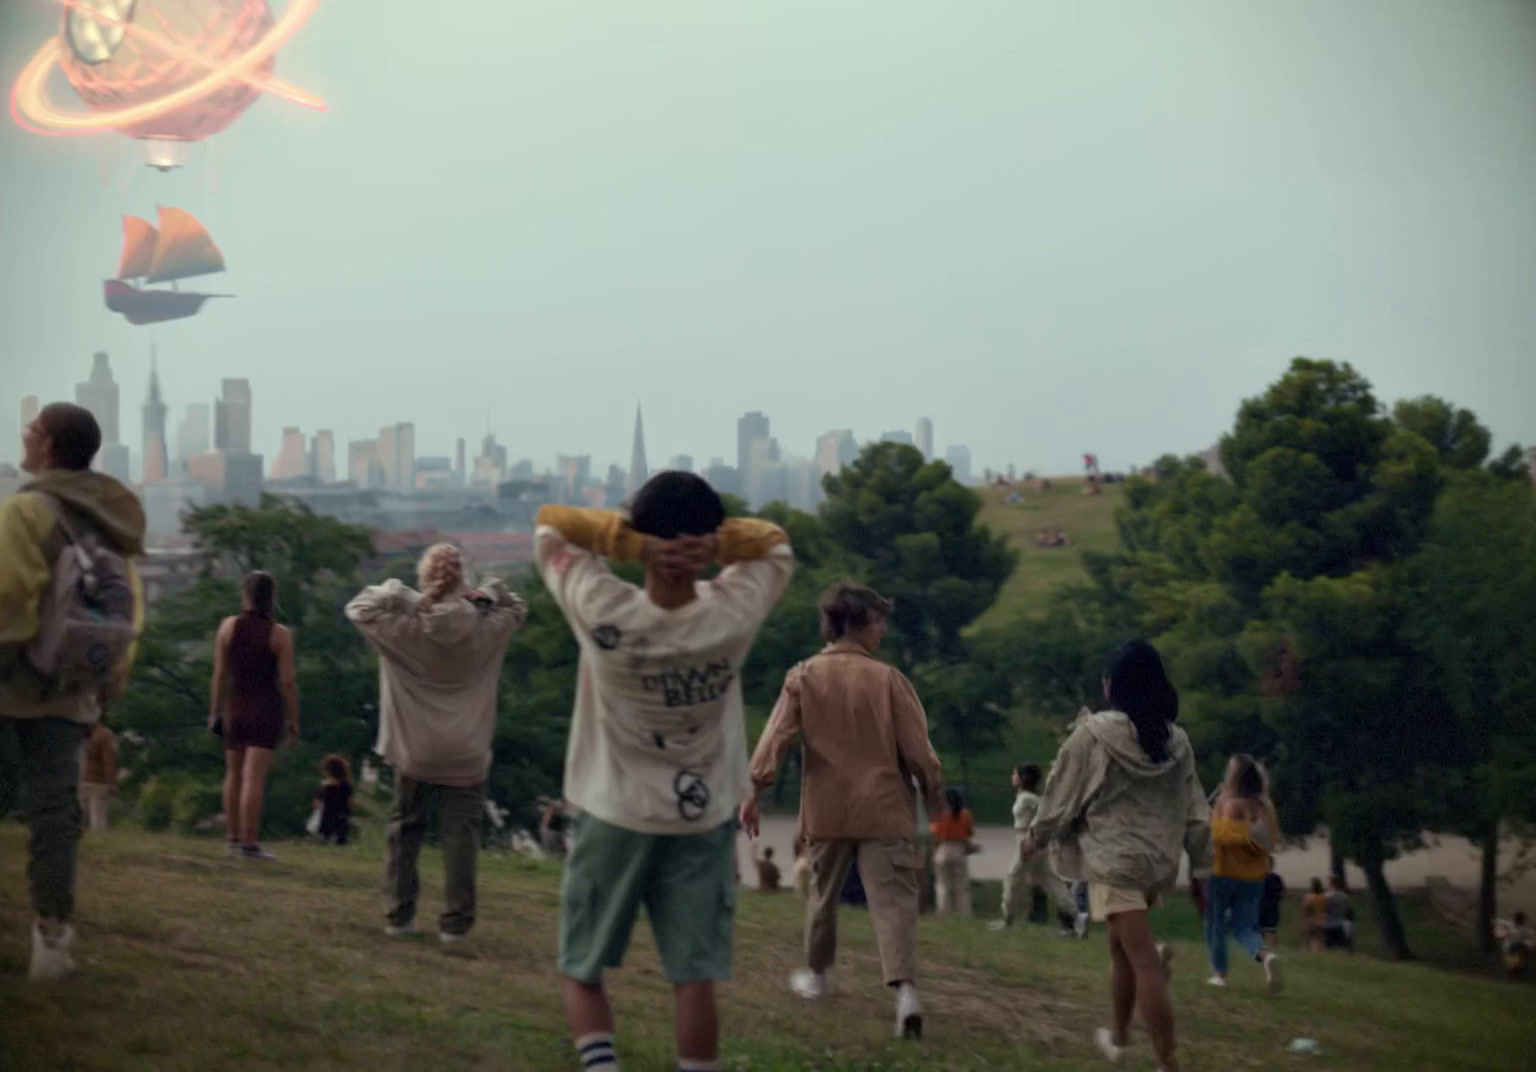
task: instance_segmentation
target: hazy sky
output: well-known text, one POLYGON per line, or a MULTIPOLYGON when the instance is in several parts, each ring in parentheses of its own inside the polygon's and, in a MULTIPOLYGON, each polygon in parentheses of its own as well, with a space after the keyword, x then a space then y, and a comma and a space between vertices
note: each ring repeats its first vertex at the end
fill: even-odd
MULTIPOLYGON (((326 115, 268 97, 169 176, 138 166, 136 144, 117 136, 42 140, 0 118, 0 459, 13 458, 19 396, 69 397, 97 349, 109 350, 124 390, 124 428, 135 434, 154 339, 173 418, 233 374, 254 380, 258 449, 275 455, 281 426, 333 427, 342 441, 397 420, 415 420, 420 454, 450 454, 454 437, 494 429, 516 459, 590 450, 598 464, 627 461, 634 404, 644 403, 652 466, 674 453, 735 456, 735 417, 762 408, 786 450, 809 455, 817 432, 847 425, 863 440, 930 415, 939 447, 967 442, 981 463, 1074 470, 1087 449, 1114 467, 1206 446, 1294 354, 1351 360, 1387 398, 1436 391, 1478 411, 1502 441, 1536 438, 1536 4, 1519 0, 1119 0, 773 0, 769 2, 328 0, 278 61, 278 75, 327 97, 326 115), (116 269, 122 212, 152 217, 157 202, 188 208, 210 227, 230 266, 208 289, 238 294, 193 320, 133 329, 102 307, 100 283, 116 269)), ((56 0, 0 0, 0 71, 7 82, 57 26, 56 0)))

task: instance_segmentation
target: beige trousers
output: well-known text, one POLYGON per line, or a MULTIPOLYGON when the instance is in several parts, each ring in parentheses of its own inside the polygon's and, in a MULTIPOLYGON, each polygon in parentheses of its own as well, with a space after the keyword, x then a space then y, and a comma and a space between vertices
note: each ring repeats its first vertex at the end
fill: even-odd
POLYGON ((968 862, 965 844, 958 842, 946 841, 940 843, 934 851, 934 861, 937 883, 937 914, 957 914, 968 918, 972 913, 972 903, 968 862))
POLYGON ((108 806, 113 787, 104 783, 91 783, 81 782, 78 787, 78 797, 85 819, 86 828, 93 831, 108 829, 108 806))
POLYGON ((807 902, 805 943, 807 963, 811 970, 823 974, 835 963, 837 948, 837 915, 840 895, 853 864, 857 860, 881 962, 884 981, 887 985, 916 981, 916 935, 919 907, 919 859, 912 839, 811 841, 806 849, 811 865, 810 893, 807 902))

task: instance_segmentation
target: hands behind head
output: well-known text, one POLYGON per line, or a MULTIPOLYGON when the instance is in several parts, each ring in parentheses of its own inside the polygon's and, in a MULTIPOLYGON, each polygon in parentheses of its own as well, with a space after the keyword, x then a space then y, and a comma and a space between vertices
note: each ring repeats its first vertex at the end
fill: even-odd
POLYGON ((718 536, 712 534, 705 536, 680 536, 669 540, 647 536, 641 554, 642 564, 649 570, 653 570, 670 583, 683 584, 692 582, 715 560, 718 549, 718 536))

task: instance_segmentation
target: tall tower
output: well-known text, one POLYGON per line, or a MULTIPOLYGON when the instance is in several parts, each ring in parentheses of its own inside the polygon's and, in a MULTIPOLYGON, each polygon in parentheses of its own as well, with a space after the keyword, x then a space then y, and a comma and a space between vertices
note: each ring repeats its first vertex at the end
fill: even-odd
POLYGON ((163 403, 157 365, 157 356, 152 345, 151 354, 151 370, 148 397, 142 408, 142 447, 143 483, 148 484, 160 483, 168 478, 168 456, 166 434, 167 407, 163 403))
POLYGON ((770 419, 760 411, 753 411, 742 416, 738 421, 738 444, 737 467, 744 481, 749 463, 752 445, 756 440, 770 438, 770 419))
POLYGON ((252 452, 252 416, 253 402, 250 382, 246 379, 224 379, 222 383, 222 393, 215 406, 215 448, 227 454, 246 455, 252 452))
POLYGON ((637 402, 631 458, 625 488, 627 495, 632 495, 648 480, 649 475, 646 457, 641 409, 637 402))
POLYGON ((100 428, 104 445, 119 443, 119 389, 112 374, 108 353, 98 352, 93 355, 93 365, 88 381, 76 385, 76 403, 90 411, 95 417, 100 428))
POLYGON ((916 446, 922 454, 926 462, 934 459, 933 434, 933 423, 928 417, 920 417, 916 423, 915 434, 916 446))

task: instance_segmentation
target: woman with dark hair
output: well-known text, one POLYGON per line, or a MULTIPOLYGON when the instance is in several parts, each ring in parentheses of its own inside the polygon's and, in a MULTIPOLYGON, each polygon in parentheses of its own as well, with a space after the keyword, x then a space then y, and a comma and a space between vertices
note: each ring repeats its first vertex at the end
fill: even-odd
POLYGON ((1013 924, 1019 912, 1019 903, 1026 889, 1030 894, 1029 917, 1031 923, 1045 923, 1047 904, 1045 862, 1042 858, 1026 858, 1024 851, 1028 843, 1028 832, 1039 810, 1040 802, 1039 791, 1044 773, 1037 764, 1019 764, 1013 770, 1011 782, 1016 795, 1012 810, 1018 850, 1003 883, 1001 914, 989 927, 994 930, 1004 930, 1013 924))
POLYGON ((933 859, 937 882, 937 913, 941 915, 953 913, 967 918, 972 914, 970 879, 967 858, 974 843, 974 818, 965 805, 964 797, 958 789, 950 788, 945 791, 946 811, 931 821, 931 834, 934 842, 933 859))
POLYGON ((315 799, 320 808, 318 834, 325 841, 344 847, 349 839, 351 827, 351 803, 354 792, 351 766, 343 756, 331 753, 320 762, 323 780, 315 799))
POLYGON ((1206 892, 1205 933, 1213 974, 1208 982, 1215 987, 1227 987, 1228 962, 1227 941, 1229 933, 1264 970, 1270 991, 1277 994, 1283 987, 1279 958, 1267 948, 1259 925, 1266 878, 1273 864, 1272 851, 1278 831, 1275 810, 1269 799, 1264 773, 1254 758, 1240 753, 1230 759, 1224 781, 1215 801, 1211 823, 1215 859, 1206 892))
POLYGON ((216 636, 209 726, 224 739, 226 762, 224 802, 229 854, 247 860, 270 860, 274 857, 259 845, 266 780, 279 744, 298 740, 298 698, 292 636, 289 630, 275 622, 276 586, 272 575, 257 570, 244 577, 242 614, 224 620, 216 636))
POLYGON ((1080 716, 1053 764, 1025 853, 1050 846, 1055 870, 1069 881, 1087 880, 1092 917, 1107 924, 1112 963, 1113 1026, 1096 1030, 1094 1044, 1111 1062, 1123 1059, 1133 1012, 1139 1009, 1163 1072, 1178 1072, 1174 1019, 1167 986, 1169 950, 1153 938, 1148 915, 1161 894, 1175 886, 1183 853, 1189 853, 1192 873, 1201 873, 1210 866, 1211 848, 1208 804, 1197 775, 1189 739, 1177 725, 1178 697, 1154 648, 1139 640, 1116 650, 1107 661, 1103 683, 1110 710, 1080 716))

